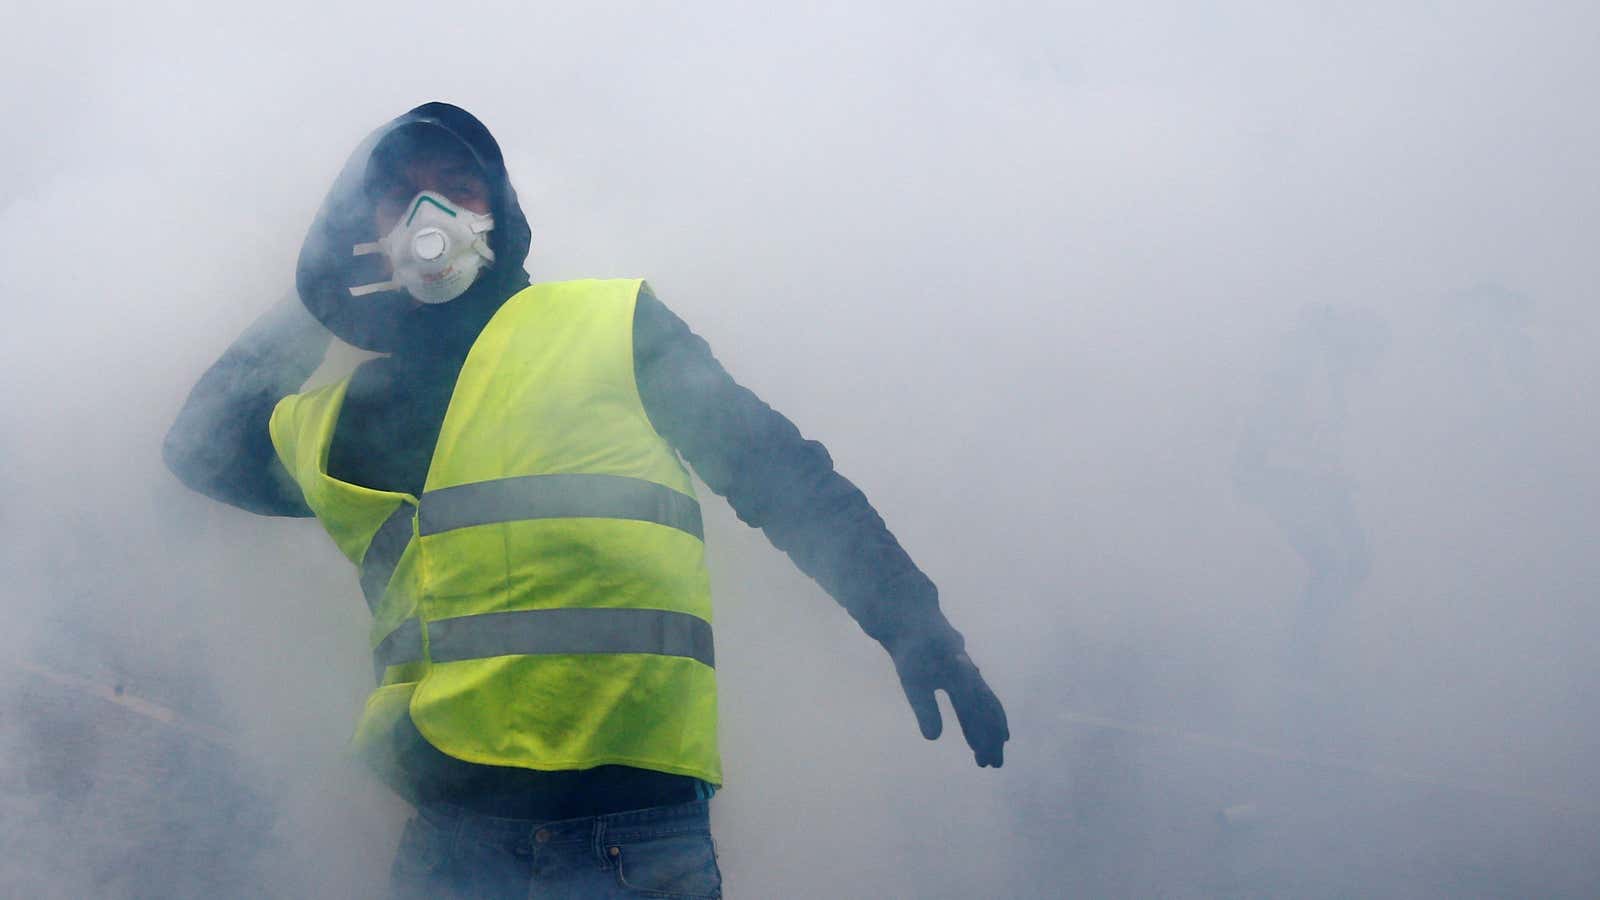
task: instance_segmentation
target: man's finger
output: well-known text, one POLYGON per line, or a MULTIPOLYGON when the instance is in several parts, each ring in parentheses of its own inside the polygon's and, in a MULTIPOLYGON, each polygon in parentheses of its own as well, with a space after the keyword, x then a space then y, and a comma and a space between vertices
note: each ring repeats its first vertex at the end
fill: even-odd
POLYGON ((1003 746, 1009 736, 1005 724, 992 714, 976 713, 963 716, 958 706, 958 719, 961 723, 964 737, 974 752, 976 761, 979 766, 991 765, 998 768, 1003 760, 1003 746))
POLYGON ((920 731, 927 740, 936 740, 942 732, 942 719, 932 687, 916 686, 904 681, 902 683, 908 701, 917 719, 920 731))
POLYGON ((983 680, 975 667, 971 667, 948 691, 965 739, 975 754, 975 760, 980 767, 989 766, 1000 767, 1003 762, 1003 746, 1009 735, 1004 709, 997 697, 983 680))

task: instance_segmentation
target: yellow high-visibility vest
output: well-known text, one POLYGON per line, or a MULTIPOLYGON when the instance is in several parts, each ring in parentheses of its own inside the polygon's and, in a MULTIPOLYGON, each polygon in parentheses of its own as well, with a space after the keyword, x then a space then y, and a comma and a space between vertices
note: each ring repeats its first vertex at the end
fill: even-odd
POLYGON ((472 763, 565 771, 616 763, 721 782, 709 589, 700 513, 690 479, 670 446, 650 425, 634 380, 632 327, 639 280, 588 280, 533 285, 508 300, 475 341, 459 373, 420 497, 341 482, 326 473, 329 448, 349 380, 281 400, 269 426, 278 454, 340 550, 357 566, 373 617, 371 641, 380 684, 368 700, 353 742, 383 773, 393 776, 386 751, 395 724, 408 713, 422 735, 443 753, 472 763))

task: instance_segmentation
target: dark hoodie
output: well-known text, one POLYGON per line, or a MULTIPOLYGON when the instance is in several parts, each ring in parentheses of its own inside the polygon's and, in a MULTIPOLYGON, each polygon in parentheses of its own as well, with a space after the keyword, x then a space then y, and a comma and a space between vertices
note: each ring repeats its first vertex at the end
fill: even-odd
MULTIPOLYGON (((529 247, 529 231, 493 137, 473 116, 449 104, 428 103, 393 121, 365 140, 338 177, 303 246, 297 280, 300 298, 317 319, 348 342, 390 354, 364 363, 354 372, 333 440, 327 467, 335 478, 380 489, 420 492, 460 365, 478 332, 504 301, 529 283, 520 264, 529 247), (421 125, 445 130, 469 149, 490 181, 495 228, 490 242, 497 261, 463 296, 446 304, 417 307, 401 294, 351 299, 348 286, 385 280, 381 259, 351 256, 352 245, 374 239, 373 210, 361 187, 372 150, 398 128, 421 125)), ((871 637, 886 643, 928 637, 960 647, 960 637, 939 612, 936 588, 908 557, 860 491, 834 470, 828 451, 728 375, 703 340, 647 291, 637 303, 634 325, 635 375, 648 420, 713 491, 726 498, 741 520, 763 532, 849 611, 871 637)), ((167 439, 167 463, 186 485, 216 498, 267 515, 311 515, 272 451, 266 425, 275 402, 298 389, 318 363, 327 339, 283 338, 289 328, 269 316, 248 332, 200 379, 167 439)), ((397 739, 412 775, 414 799, 453 802, 504 815, 551 819, 596 814, 691 799, 702 789, 689 778, 614 766, 581 772, 548 773, 473 765, 446 757, 408 727, 397 739)))

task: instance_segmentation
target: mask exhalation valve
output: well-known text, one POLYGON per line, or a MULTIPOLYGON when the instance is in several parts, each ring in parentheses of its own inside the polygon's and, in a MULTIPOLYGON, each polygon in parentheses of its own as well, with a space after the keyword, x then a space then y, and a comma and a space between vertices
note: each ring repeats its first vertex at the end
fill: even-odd
POLYGON ((442 256, 447 248, 448 240, 444 233, 435 228, 427 228, 418 232, 412 239, 413 251, 418 258, 425 261, 432 261, 442 256))

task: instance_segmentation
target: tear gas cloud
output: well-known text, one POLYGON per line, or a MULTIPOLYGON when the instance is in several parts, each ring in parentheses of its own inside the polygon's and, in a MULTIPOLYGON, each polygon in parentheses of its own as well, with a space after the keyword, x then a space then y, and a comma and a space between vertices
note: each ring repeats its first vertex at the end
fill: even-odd
MULTIPOLYGON (((0 886, 38 897, 189 895, 377 896, 406 811, 342 752, 368 685, 364 612, 347 565, 313 523, 258 518, 185 491, 160 464, 160 440, 197 376, 244 327, 290 288, 298 244, 334 173, 368 129, 429 98, 464 105, 496 132, 534 230, 533 277, 645 276, 739 379, 825 444, 930 576, 1012 719, 1005 769, 978 771, 954 726, 934 745, 920 739, 887 659, 825 595, 717 500, 704 503, 716 593, 727 784, 713 809, 729 896, 1591 896, 1600 890, 1593 763, 1600 742, 1591 396, 1596 383, 1593 228, 1600 174, 1592 4, 1043 4, 616 4, 327 7, 291 2, 252 6, 26 4, 11 11, 0 199, 6 405, 0 409, 8 666, 0 733, 0 886)), ((336 344, 322 378, 358 358, 336 344)))

